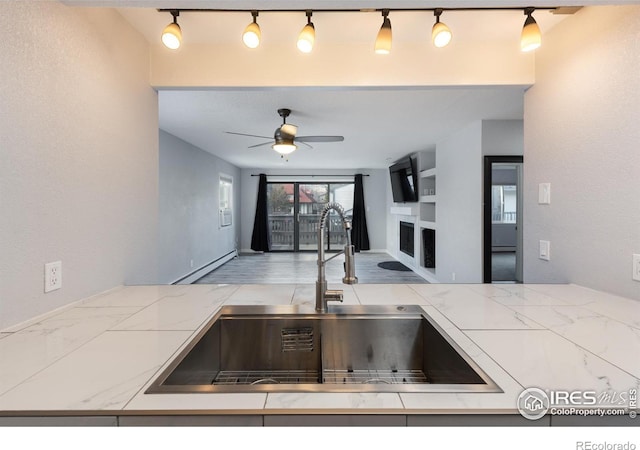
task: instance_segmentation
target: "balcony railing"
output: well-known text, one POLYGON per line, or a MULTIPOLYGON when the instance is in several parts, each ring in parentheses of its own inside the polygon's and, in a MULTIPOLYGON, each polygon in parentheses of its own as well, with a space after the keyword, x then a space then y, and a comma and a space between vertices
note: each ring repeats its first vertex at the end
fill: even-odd
POLYGON ((518 214, 514 211, 515 212, 494 212, 492 215, 492 223, 516 223, 516 214, 518 214))
MULTIPOLYGON (((294 217, 290 215, 269 215, 269 229, 271 237, 271 250, 294 250, 295 232, 295 228, 294 217)), ((313 250, 317 249, 317 237, 320 214, 300 214, 298 224, 299 250, 313 250)), ((337 250, 342 248, 345 243, 344 233, 341 219, 337 216, 330 215, 328 221, 328 238, 329 248, 337 250)))

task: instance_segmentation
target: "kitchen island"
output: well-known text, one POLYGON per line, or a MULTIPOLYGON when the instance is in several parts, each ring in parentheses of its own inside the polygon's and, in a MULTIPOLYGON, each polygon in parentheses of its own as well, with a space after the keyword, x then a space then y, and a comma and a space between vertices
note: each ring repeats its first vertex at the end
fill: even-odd
POLYGON ((640 418, 617 414, 621 408, 633 407, 633 393, 640 390, 640 302, 574 285, 498 284, 494 285, 392 284, 329 285, 329 288, 344 289, 344 303, 358 305, 419 305, 477 365, 491 377, 503 392, 414 393, 408 392, 341 392, 323 393, 293 392, 145 394, 145 390, 223 305, 313 305, 316 297, 314 285, 275 285, 187 285, 118 287, 0 332, 0 425, 377 425, 640 425, 640 418), (536 387, 548 392, 594 392, 603 415, 547 414, 536 420, 525 419, 517 410, 517 399, 525 388, 536 387))

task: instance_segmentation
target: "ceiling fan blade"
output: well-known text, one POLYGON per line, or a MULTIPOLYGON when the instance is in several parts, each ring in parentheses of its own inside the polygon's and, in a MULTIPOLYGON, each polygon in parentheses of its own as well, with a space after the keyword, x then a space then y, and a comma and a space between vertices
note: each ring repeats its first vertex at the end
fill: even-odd
POLYGON ((264 136, 249 134, 242 133, 232 132, 225 131, 226 134, 238 135, 242 136, 255 137, 267 139, 271 139, 273 137, 269 136, 264 136))
POLYGON ((344 136, 299 136, 294 139, 294 141, 305 142, 340 142, 344 141, 344 136))
POLYGON ((273 142, 273 140, 270 140, 270 141, 259 144, 253 145, 246 148, 254 148, 270 144, 274 143, 273 142))
POLYGON ((309 144, 305 142, 296 140, 293 140, 296 142, 300 144, 304 145, 309 148, 312 149, 314 148, 309 144))

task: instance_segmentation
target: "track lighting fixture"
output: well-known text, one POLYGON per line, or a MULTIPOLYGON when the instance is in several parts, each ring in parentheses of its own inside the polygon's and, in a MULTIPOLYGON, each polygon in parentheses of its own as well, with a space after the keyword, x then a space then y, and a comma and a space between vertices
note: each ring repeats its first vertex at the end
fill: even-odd
POLYGON ((532 15, 534 11, 534 8, 526 8, 523 13, 528 16, 525 21, 521 35, 521 51, 526 52, 532 51, 540 47, 541 43, 541 34, 540 29, 532 15))
POLYGON ((164 28, 161 39, 164 45, 168 48, 174 50, 179 48, 182 40, 182 36, 181 29, 177 22, 177 18, 179 15, 179 10, 171 10, 170 12, 173 17, 173 21, 168 25, 164 28))
POLYGON ((442 22, 440 22, 440 16, 444 10, 439 8, 434 10, 434 14, 436 18, 436 21, 432 28, 432 40, 434 45, 439 48, 444 47, 450 43, 452 36, 452 34, 448 26, 442 22))
POLYGON ((243 33, 243 41, 246 46, 253 49, 258 47, 260 43, 261 35, 260 27, 257 22, 258 11, 251 11, 252 16, 253 20, 245 29, 243 33))
POLYGON ((307 23, 299 34, 297 42, 297 47, 301 52, 306 53, 310 53, 313 48, 315 40, 315 29, 314 25, 311 21, 312 11, 306 11, 307 23))
MULTIPOLYGON (((548 10, 562 14, 573 13, 564 11, 568 8, 556 7, 527 8, 517 7, 461 7, 459 8, 435 8, 367 9, 321 9, 316 11, 334 14, 376 11, 381 12, 383 21, 376 38, 374 49, 376 54, 390 54, 392 44, 392 29, 389 17, 390 11, 413 12, 419 12, 432 11, 435 17, 435 22, 432 28, 432 41, 434 46, 440 48, 449 44, 452 38, 452 33, 449 27, 439 19, 445 10, 449 13, 455 11, 508 11, 513 10, 524 11, 526 18, 522 29, 520 45, 523 52, 527 52, 537 49, 541 44, 541 31, 533 16, 535 10, 548 10)), ((177 18, 181 12, 198 13, 202 12, 225 13, 251 13, 252 21, 244 30, 242 37, 244 44, 248 47, 254 49, 260 45, 261 35, 260 27, 257 22, 259 12, 255 10, 227 9, 157 9, 163 13, 170 12, 173 17, 173 22, 166 26, 162 34, 162 42, 168 49, 177 49, 181 46, 182 36, 181 29, 177 22, 177 18)), ((313 10, 289 10, 267 10, 267 14, 278 13, 306 13, 307 22, 297 37, 297 47, 301 52, 308 53, 312 52, 315 42, 315 27, 312 21, 313 10)))
POLYGON ((382 12, 383 19, 383 23, 378 33, 375 44, 375 53, 380 54, 389 54, 391 50, 392 38, 392 32, 390 20, 388 17, 389 13, 389 9, 383 9, 382 12))

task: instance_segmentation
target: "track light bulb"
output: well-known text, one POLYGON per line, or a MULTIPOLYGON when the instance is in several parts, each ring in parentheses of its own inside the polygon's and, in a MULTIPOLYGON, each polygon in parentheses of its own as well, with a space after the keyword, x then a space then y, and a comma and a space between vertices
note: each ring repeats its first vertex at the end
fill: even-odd
POLYGON ((382 10, 383 19, 383 23, 378 33, 375 44, 375 53, 380 54, 389 54, 391 50, 392 38, 392 32, 390 20, 388 17, 389 11, 387 10, 382 10))
POLYGON ((536 20, 532 17, 533 9, 526 9, 524 13, 528 16, 525 21, 521 35, 521 51, 526 52, 533 51, 541 46, 541 32, 536 20))
POLYGON ((244 30, 242 38, 245 45, 249 48, 256 48, 259 46, 261 37, 261 31, 257 21, 258 11, 252 11, 253 20, 244 30))
POLYGON ((312 12, 307 10, 307 23, 299 34, 297 42, 297 47, 301 52, 305 53, 309 53, 312 51, 315 41, 315 29, 314 25, 311 21, 312 12))
POLYGON ((436 22, 432 28, 432 41, 435 46, 439 48, 445 47, 451 41, 452 35, 451 31, 448 26, 440 21, 441 9, 437 9, 433 12, 436 17, 436 22))
POLYGON ((178 49, 181 45, 182 37, 181 29, 177 22, 177 16, 179 15, 179 11, 171 11, 173 18, 173 22, 166 26, 163 31, 161 39, 164 45, 168 48, 174 50, 178 49))

